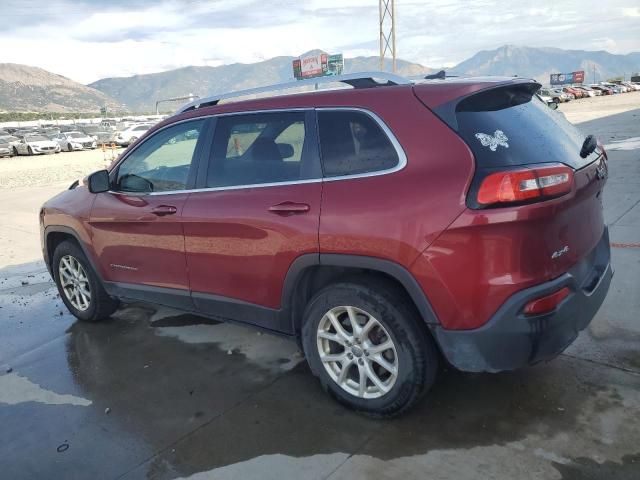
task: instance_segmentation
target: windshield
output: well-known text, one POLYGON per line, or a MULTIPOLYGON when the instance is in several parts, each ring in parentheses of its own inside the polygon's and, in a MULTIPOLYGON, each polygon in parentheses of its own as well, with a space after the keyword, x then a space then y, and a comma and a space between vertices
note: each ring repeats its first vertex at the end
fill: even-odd
POLYGON ((71 132, 73 133, 68 133, 67 136, 71 138, 82 138, 86 137, 86 135, 78 132, 71 132))
POLYGON ((46 137, 42 135, 32 135, 26 137, 26 140, 30 142, 48 141, 50 140, 46 137))

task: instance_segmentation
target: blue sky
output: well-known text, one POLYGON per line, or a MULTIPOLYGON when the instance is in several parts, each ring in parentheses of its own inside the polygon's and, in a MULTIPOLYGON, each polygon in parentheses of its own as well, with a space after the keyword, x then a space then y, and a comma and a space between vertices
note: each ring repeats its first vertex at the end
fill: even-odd
MULTIPOLYGON (((236 62, 254 62, 280 55, 296 55, 315 48, 331 52, 343 52, 346 56, 378 55, 378 0, 154 0, 111 0, 105 1, 77 0, 1 0, 0 11, 3 27, 0 33, 0 61, 35 65, 84 83, 108 76, 124 76, 161 71, 189 65, 218 65, 236 62)), ((627 53, 640 50, 640 7, 630 0, 538 0, 532 3, 508 1, 396 0, 398 53, 401 58, 433 67, 451 66, 484 49, 492 49, 505 44, 536 46, 552 46, 569 49, 606 50, 613 53, 627 53)))

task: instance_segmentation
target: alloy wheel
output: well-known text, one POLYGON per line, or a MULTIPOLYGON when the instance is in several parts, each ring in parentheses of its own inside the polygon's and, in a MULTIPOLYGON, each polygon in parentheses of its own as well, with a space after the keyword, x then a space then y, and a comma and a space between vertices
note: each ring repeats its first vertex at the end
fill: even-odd
POLYGON ((86 311, 89 307, 91 303, 91 290, 87 274, 80 262, 74 257, 70 255, 66 255, 61 258, 58 270, 60 283, 66 297, 73 307, 80 311, 86 311))
POLYGON ((383 325, 367 311, 351 306, 337 306, 326 312, 319 322, 316 336, 318 352, 323 366, 333 381, 350 394, 363 399, 370 399, 382 397, 392 389, 398 376, 398 358, 394 342, 383 325))

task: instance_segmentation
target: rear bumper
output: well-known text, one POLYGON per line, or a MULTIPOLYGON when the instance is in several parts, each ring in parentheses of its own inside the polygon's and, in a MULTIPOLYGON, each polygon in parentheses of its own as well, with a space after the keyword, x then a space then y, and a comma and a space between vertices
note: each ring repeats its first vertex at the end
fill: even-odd
POLYGON ((512 296, 484 326, 471 330, 448 330, 436 325, 433 332, 446 359, 455 367, 463 371, 478 372, 493 372, 516 369, 554 358, 568 347, 575 339, 580 331, 586 328, 597 312, 607 294, 613 274, 610 258, 610 250, 608 230, 606 226, 603 236, 591 253, 568 272, 553 280, 521 291, 512 296), (522 313, 523 308, 529 301, 550 294, 567 285, 572 293, 551 313, 533 316, 527 316, 522 313))

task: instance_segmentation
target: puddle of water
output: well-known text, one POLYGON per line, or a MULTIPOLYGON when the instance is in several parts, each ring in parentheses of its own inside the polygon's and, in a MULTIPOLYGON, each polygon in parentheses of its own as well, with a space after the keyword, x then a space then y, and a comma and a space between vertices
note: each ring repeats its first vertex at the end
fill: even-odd
POLYGON ((162 336, 172 337, 189 344, 215 344, 230 355, 242 354, 250 361, 263 367, 268 366, 278 370, 291 370, 303 360, 295 343, 289 340, 272 335, 262 333, 249 328, 229 323, 216 322, 212 325, 209 319, 202 319, 198 322, 199 317, 184 315, 178 317, 167 317, 152 324, 157 335, 162 336), (171 318, 176 318, 184 324, 184 326, 177 326, 155 327, 159 323, 171 323, 171 318))
POLYGON ((12 405, 28 402, 36 402, 51 405, 64 405, 87 406, 93 404, 90 400, 72 395, 66 394, 60 394, 44 389, 30 380, 15 373, 11 373, 0 376, 0 403, 12 405))
POLYGON ((297 366, 303 359, 295 343, 287 339, 273 335, 263 333, 253 328, 185 313, 166 307, 158 307, 148 320, 156 335, 175 338, 187 344, 213 344, 230 355, 237 354, 242 354, 249 360, 263 367, 267 367, 280 371, 288 371, 297 366))

